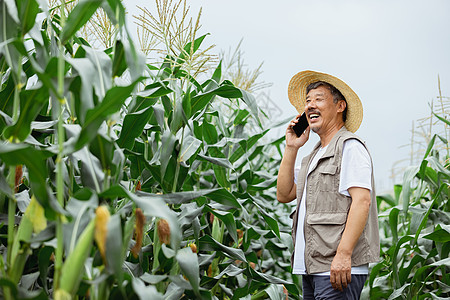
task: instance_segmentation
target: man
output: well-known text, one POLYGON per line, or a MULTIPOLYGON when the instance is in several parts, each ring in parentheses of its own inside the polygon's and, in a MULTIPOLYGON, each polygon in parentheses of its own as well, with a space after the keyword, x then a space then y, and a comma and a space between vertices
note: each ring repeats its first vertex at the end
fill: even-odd
POLYGON ((297 198, 297 207, 292 215, 294 248, 292 263, 293 274, 303 274, 303 299, 359 299, 363 287, 368 274, 368 263, 377 261, 379 257, 379 240, 377 206, 375 194, 372 161, 364 143, 354 132, 359 128, 362 120, 362 105, 356 93, 340 79, 327 74, 311 71, 304 71, 297 74, 291 79, 288 92, 290 100, 299 113, 306 113, 309 126, 301 136, 297 137, 292 127, 297 123, 297 119, 291 121, 286 131, 286 146, 279 171, 277 185, 277 197, 280 202, 287 203, 297 198), (300 168, 295 168, 295 162, 298 150, 308 141, 311 130, 319 136, 320 141, 309 155, 303 158, 300 168))

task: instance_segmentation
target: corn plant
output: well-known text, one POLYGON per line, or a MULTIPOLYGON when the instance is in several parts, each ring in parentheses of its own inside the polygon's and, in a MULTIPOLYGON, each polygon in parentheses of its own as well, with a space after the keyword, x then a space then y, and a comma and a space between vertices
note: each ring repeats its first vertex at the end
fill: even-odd
MULTIPOLYGON (((450 261, 449 257, 450 247, 450 183, 449 156, 439 157, 444 152, 435 150, 435 143, 440 139, 448 149, 448 141, 439 135, 435 135, 431 138, 420 165, 410 167, 405 171, 402 185, 395 185, 393 196, 387 195, 377 197, 380 214, 380 233, 382 249, 382 261, 374 266, 371 272, 369 280, 370 291, 367 291, 371 299, 442 299, 450 297, 450 261)), ((448 126, 450 122, 445 116, 434 115, 448 126)))
POLYGON ((125 24, 125 11, 120 0, 80 0, 66 16, 66 1, 49 10, 44 1, 31 0, 1 1, 0 5, 0 117, 0 160, 1 298, 8 299, 227 299, 299 298, 297 278, 289 274, 291 242, 288 216, 290 207, 277 205, 274 188, 280 148, 283 138, 268 142, 261 140, 268 132, 258 122, 261 112, 251 94, 222 79, 221 63, 217 65, 211 77, 199 82, 183 64, 195 55, 207 35, 191 38, 178 53, 168 53, 161 64, 150 66, 136 49, 125 24), (78 32, 100 8, 104 11, 115 27, 114 38, 109 49, 95 50, 78 32), (245 109, 240 106, 227 119, 214 103, 219 96, 224 101, 245 103, 245 109), (248 129, 248 124, 252 124, 252 135, 248 129), (254 125, 259 126, 256 135, 254 125))

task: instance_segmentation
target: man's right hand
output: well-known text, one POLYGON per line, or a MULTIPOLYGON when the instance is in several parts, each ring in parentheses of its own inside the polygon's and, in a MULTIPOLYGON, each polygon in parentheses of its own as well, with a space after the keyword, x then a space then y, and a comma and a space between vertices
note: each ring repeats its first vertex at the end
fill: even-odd
POLYGON ((297 136, 292 127, 293 126, 298 123, 298 119, 300 116, 299 114, 295 119, 290 122, 288 127, 286 131, 286 147, 291 148, 295 148, 293 149, 297 150, 301 147, 307 142, 309 138, 310 129, 309 125, 307 128, 300 137, 297 137, 297 136))

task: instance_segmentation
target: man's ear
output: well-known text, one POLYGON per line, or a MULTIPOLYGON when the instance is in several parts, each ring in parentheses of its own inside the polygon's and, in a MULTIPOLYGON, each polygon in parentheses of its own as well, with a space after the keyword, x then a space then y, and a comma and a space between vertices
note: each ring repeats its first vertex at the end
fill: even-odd
POLYGON ((344 112, 345 108, 346 108, 347 104, 345 100, 339 100, 338 105, 338 111, 339 113, 344 112))

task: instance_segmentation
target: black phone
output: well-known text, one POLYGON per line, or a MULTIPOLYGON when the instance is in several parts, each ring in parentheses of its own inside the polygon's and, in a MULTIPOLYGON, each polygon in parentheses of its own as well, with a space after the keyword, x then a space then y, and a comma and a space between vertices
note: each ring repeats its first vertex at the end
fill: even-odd
POLYGON ((292 128, 298 137, 300 137, 309 125, 307 119, 306 115, 304 112, 298 119, 298 123, 295 124, 292 128))

